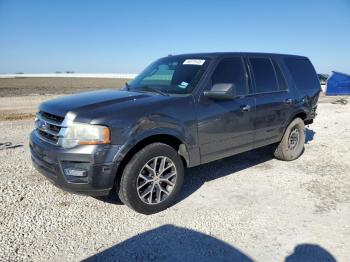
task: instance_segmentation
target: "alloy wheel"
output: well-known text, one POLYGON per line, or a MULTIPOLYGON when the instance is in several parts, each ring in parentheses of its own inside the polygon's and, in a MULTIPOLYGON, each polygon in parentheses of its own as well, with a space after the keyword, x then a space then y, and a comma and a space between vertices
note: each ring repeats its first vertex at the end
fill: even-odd
POLYGON ((158 204, 164 201, 171 193, 174 188, 176 182, 177 174, 176 167, 174 163, 170 158, 163 156, 157 156, 148 161, 142 168, 137 178, 137 192, 142 202, 151 205, 158 204))

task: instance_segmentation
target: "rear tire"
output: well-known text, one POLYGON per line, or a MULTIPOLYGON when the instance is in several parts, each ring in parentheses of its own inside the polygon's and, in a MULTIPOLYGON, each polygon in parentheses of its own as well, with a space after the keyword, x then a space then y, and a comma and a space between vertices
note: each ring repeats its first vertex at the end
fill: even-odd
POLYGON ((151 214, 159 212, 171 206, 181 189, 184 175, 184 167, 181 158, 173 147, 162 143, 153 143, 145 147, 135 154, 127 164, 122 175, 118 194, 121 201, 129 207, 142 214, 151 214))
POLYGON ((274 152, 274 156, 279 160, 290 161, 297 159, 302 154, 304 149, 305 135, 305 126, 303 120, 300 118, 295 118, 289 125, 286 130, 282 139, 276 148, 274 152))

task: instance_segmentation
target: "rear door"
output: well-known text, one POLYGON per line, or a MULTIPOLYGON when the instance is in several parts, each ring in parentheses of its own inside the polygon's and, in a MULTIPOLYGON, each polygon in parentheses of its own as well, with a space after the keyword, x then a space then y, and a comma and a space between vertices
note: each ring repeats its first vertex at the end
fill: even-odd
POLYGON ((204 89, 209 90, 214 84, 225 83, 231 83, 235 85, 236 93, 236 98, 231 100, 215 100, 208 98, 201 94, 197 107, 198 129, 198 134, 201 156, 201 162, 203 163, 218 159, 248 150, 253 149, 254 135, 255 99, 248 95, 249 91, 248 76, 243 58, 239 56, 234 57, 228 57, 224 58, 219 61, 210 77, 206 87, 204 89))
POLYGON ((294 101, 294 100, 290 93, 284 76, 277 62, 272 59, 268 56, 260 56, 256 57, 249 57, 247 58, 251 75, 253 80, 254 86, 253 92, 255 96, 256 102, 255 134, 254 143, 254 147, 258 147, 270 144, 279 141, 282 133, 284 129, 284 125, 290 115, 294 101))

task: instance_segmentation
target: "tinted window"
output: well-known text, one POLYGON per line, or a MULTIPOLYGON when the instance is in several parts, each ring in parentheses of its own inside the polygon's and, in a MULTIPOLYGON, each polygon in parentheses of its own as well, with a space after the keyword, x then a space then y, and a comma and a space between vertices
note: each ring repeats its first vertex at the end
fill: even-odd
POLYGON ((311 63, 308 59, 292 58, 287 58, 286 61, 287 66, 293 77, 297 88, 301 90, 310 89, 320 89, 320 86, 318 78, 316 73, 311 63))
POLYGON ((212 84, 225 83, 231 83, 235 85, 236 95, 247 95, 247 84, 245 74, 244 66, 241 58, 237 57, 235 58, 228 58, 224 59, 219 63, 212 76, 212 84))
POLYGON ((279 88, 279 90, 287 90, 288 88, 286 81, 282 73, 281 69, 277 63, 277 62, 273 60, 273 65, 274 63, 275 70, 277 77, 279 88))
POLYGON ((278 87, 274 69, 270 60, 271 59, 263 58, 249 58, 255 80, 256 88, 255 92, 257 93, 261 93, 277 91, 278 87))

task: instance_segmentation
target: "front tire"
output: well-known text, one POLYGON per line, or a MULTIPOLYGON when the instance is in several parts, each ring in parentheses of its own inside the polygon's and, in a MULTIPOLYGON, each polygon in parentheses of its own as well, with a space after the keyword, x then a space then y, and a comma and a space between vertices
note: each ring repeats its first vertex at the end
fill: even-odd
POLYGON ((301 118, 295 118, 289 125, 286 130, 282 139, 274 151, 274 155, 277 159, 287 161, 291 161, 297 159, 302 154, 304 149, 305 135, 305 124, 301 118))
POLYGON ((138 212, 144 214, 151 214, 159 212, 171 206, 181 189, 184 175, 184 167, 181 158, 174 148, 162 143, 153 143, 145 147, 135 154, 127 164, 122 175, 118 195, 124 204, 138 212))

